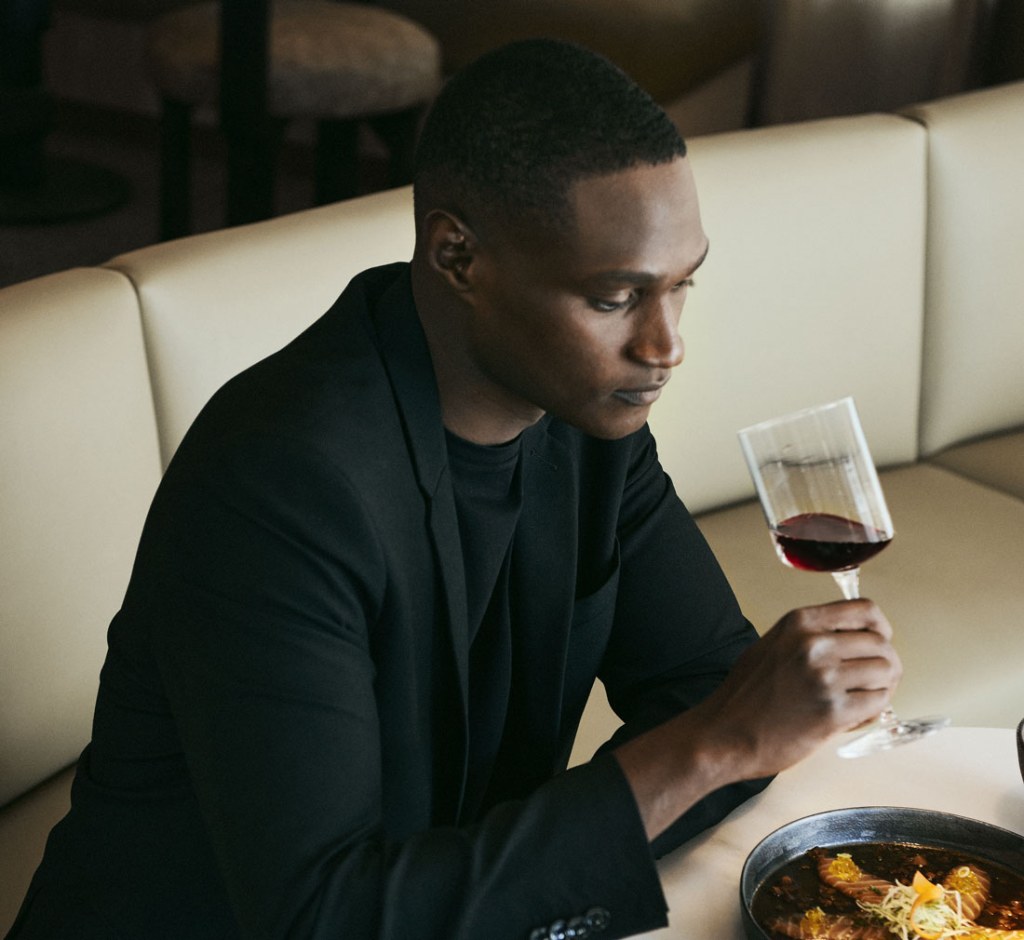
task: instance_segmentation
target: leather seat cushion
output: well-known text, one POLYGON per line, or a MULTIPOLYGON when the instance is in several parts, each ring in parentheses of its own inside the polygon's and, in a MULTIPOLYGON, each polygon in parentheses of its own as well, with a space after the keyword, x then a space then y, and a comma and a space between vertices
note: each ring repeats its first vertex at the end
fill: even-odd
POLYGON ((1003 491, 1024 501, 1024 429, 1013 432, 992 436, 949 448, 931 457, 931 461, 964 476, 1003 491))
POLYGON ((73 767, 60 772, 0 810, 0 882, 5 888, 0 894, 0 935, 5 935, 15 917, 28 888, 31 878, 42 857, 46 839, 52 827, 66 814, 70 807, 70 790, 75 771, 73 767))

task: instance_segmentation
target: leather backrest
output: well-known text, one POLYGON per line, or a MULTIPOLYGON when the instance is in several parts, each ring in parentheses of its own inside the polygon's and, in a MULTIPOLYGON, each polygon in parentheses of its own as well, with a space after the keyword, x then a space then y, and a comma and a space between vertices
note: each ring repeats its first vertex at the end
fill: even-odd
MULTIPOLYGON (((694 511, 747 497, 752 492, 734 434, 744 424, 820 400, 854 393, 881 463, 915 459, 924 250, 925 143, 921 126, 895 116, 872 116, 714 136, 691 141, 691 155, 712 250, 683 316, 690 354, 651 416, 664 461, 694 511)), ((165 463, 204 402, 230 376, 280 347, 323 312, 352 276, 367 266, 410 257, 414 238, 410 190, 401 189, 241 228, 224 230, 134 252, 110 262, 138 287, 165 463)))
POLYGON ((692 512, 752 497, 753 491, 735 433, 745 425, 809 405, 854 395, 877 464, 903 463, 916 458, 923 294, 925 195, 925 143, 923 129, 904 118, 878 115, 820 121, 712 136, 690 141, 690 152, 710 253, 689 296, 681 321, 687 356, 650 416, 663 462, 692 512))
POLYGON ((326 311, 354 275, 367 267, 411 258, 414 239, 411 188, 404 188, 307 211, 248 226, 225 229, 135 251, 113 259, 108 266, 125 274, 138 290, 152 373, 162 455, 165 466, 192 421, 212 394, 231 376, 280 348, 326 311))
POLYGON ((76 269, 0 290, 0 524, 0 805, 74 761, 88 741, 99 672, 105 653, 106 628, 123 597, 144 517, 160 476, 156 432, 136 297, 128 281, 111 270, 76 269))
POLYGON ((913 108, 910 113, 927 126, 929 146, 929 196, 927 278, 927 317, 924 337, 921 448, 925 456, 966 439, 1024 425, 1024 83, 1018 82, 913 108))

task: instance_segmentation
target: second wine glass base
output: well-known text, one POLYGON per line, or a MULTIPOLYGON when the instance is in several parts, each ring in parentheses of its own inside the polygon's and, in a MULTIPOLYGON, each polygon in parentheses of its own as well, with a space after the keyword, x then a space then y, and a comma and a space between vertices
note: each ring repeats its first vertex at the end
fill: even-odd
POLYGON ((839 756, 847 758, 860 757, 919 740, 950 725, 950 719, 943 716, 928 716, 919 718, 900 720, 887 724, 881 724, 841 745, 837 750, 839 756))

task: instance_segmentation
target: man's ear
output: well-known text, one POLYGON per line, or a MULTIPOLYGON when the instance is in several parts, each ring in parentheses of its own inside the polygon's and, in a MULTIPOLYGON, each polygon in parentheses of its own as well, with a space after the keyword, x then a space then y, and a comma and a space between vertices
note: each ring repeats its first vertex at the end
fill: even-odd
POLYGON ((437 209, 431 211, 424 220, 426 255, 429 264, 455 291, 464 292, 471 288, 472 266, 477 250, 477 240, 469 226, 453 214, 444 210, 437 209))

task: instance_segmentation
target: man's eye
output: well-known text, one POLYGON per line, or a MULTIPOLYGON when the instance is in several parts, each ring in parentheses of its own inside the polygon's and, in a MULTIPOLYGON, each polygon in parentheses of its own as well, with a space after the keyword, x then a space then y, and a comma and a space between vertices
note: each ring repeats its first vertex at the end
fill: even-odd
POLYGON ((596 298, 590 298, 588 301, 591 307, 599 312, 608 313, 616 312, 625 309, 632 304, 636 296, 632 294, 620 300, 611 300, 596 298))
POLYGON ((690 277, 685 279, 673 286, 673 291, 677 291, 681 289, 693 287, 695 283, 694 277, 690 277))

